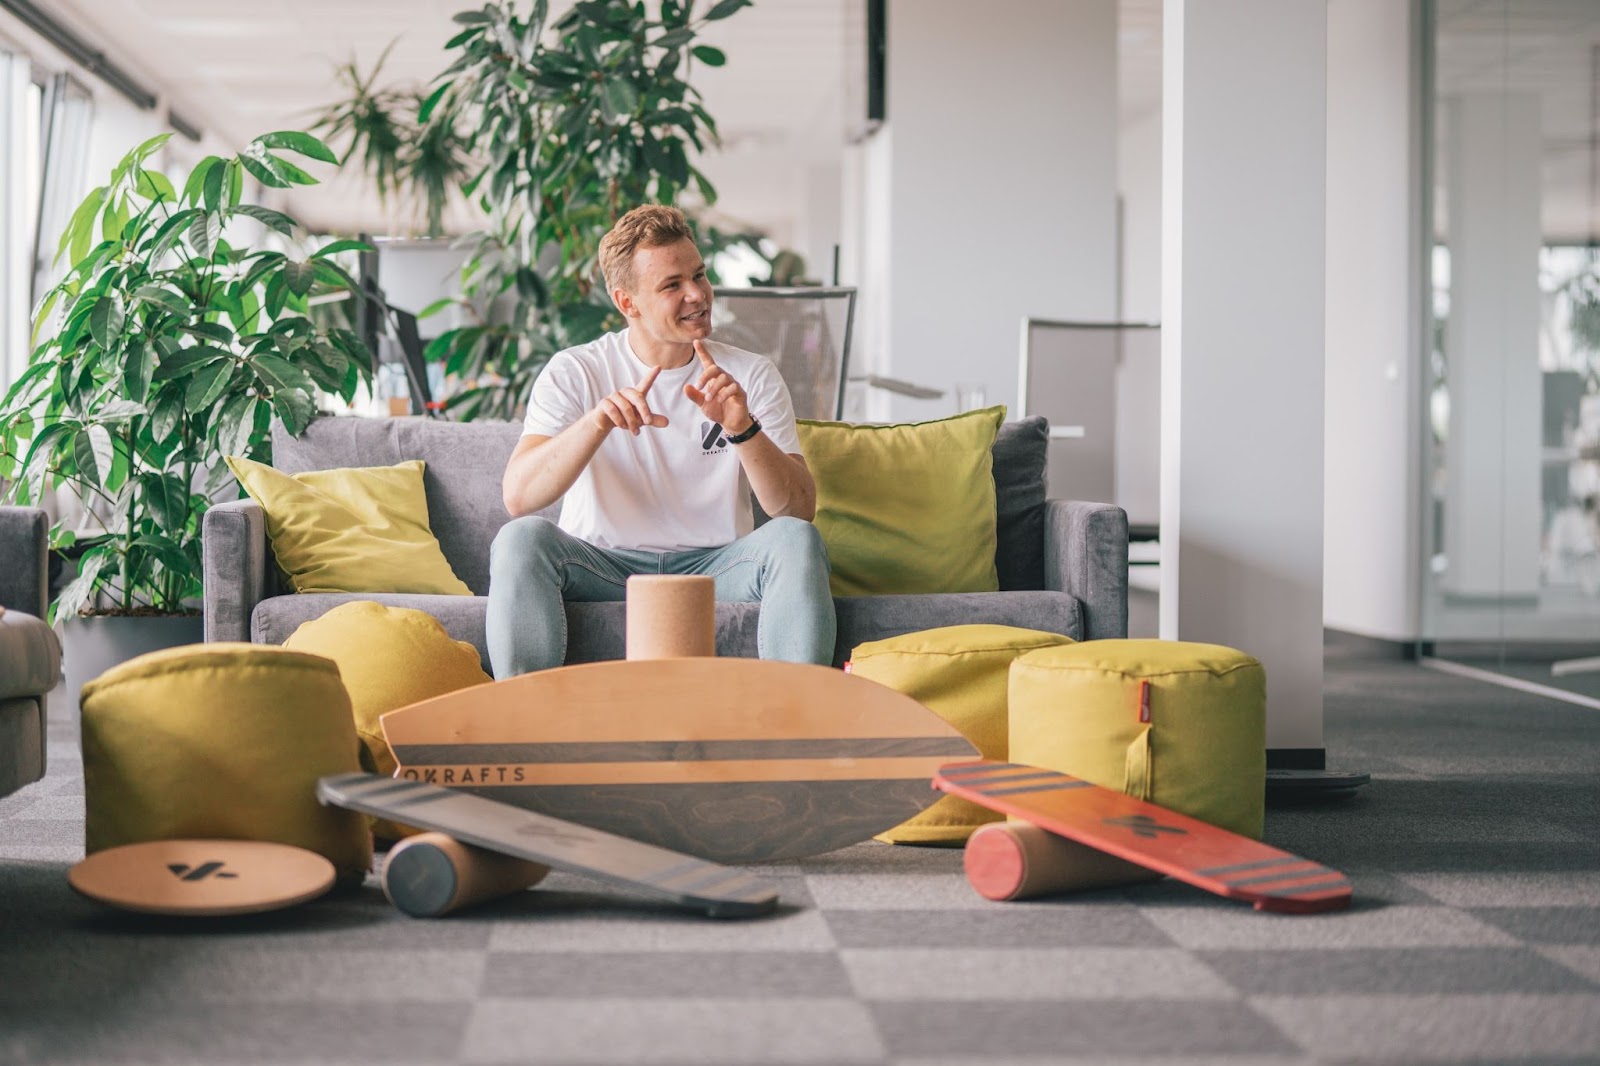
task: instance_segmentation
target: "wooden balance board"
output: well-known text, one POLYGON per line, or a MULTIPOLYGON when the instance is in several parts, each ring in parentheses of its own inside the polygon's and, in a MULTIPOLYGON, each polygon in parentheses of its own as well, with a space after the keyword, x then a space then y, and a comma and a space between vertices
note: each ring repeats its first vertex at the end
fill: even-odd
POLYGON ((653 892, 714 917, 754 917, 774 911, 778 893, 752 875, 658 847, 515 808, 453 789, 362 773, 351 773, 320 778, 316 792, 321 802, 444 833, 455 840, 542 865, 653 892))
POLYGON ((382 715, 382 728, 399 764, 395 777, 455 788, 537 812, 719 862, 773 861, 821 853, 867 839, 919 813, 937 798, 927 785, 941 764, 978 753, 969 741, 917 701, 884 685, 821 666, 743 659, 682 658, 604 662, 546 670, 445 695, 382 715))
POLYGON ((1349 881, 1338 871, 1142 800, 1060 773, 1020 764, 980 761, 944 766, 933 779, 935 788, 1031 823, 1040 828, 1183 881, 1226 898, 1250 902, 1259 910, 1304 913, 1346 908, 1352 895, 1349 881))
POLYGON ((70 868, 68 883, 81 894, 118 908, 151 914, 210 917, 250 914, 292 906, 319 897, 334 886, 335 870, 329 859, 304 849, 278 843, 242 840, 183 839, 154 841, 120 846, 94 853, 70 868))

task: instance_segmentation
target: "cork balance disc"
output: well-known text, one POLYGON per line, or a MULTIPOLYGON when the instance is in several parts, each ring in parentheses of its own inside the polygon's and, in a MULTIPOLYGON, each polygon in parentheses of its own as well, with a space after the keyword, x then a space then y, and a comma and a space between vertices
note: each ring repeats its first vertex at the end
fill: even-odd
POLYGON ((224 916, 249 914, 285 908, 317 898, 331 889, 335 879, 334 866, 324 857, 304 849, 276 843, 239 840, 164 840, 121 846, 97 852, 73 866, 68 875, 70 885, 82 895, 121 909, 152 914, 187 916, 224 916))
POLYGON ((654 578, 629 587, 629 659, 544 670, 444 695, 382 715, 381 726, 399 764, 397 778, 458 789, 539 813, 720 863, 773 861, 816 854, 863 841, 917 814, 937 798, 928 783, 942 764, 977 754, 959 732, 910 696, 826 666, 712 657, 711 579, 654 578))

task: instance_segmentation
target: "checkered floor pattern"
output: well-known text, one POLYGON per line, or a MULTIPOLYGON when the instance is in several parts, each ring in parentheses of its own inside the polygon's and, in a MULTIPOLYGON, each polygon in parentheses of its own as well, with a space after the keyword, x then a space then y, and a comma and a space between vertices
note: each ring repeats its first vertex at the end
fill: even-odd
POLYGON ((976 896, 961 877, 959 851, 865 845, 760 871, 780 887, 784 907, 771 919, 708 921, 568 875, 518 897, 445 920, 407 919, 388 907, 373 881, 360 892, 253 919, 155 920, 110 912, 71 893, 64 872, 82 854, 83 786, 73 718, 61 711, 52 727, 49 778, 0 802, 0 1063, 386 1063, 980 1063, 991 1064, 1205 1062, 1256 1064, 1443 1061, 1600 1062, 1600 714, 1437 674, 1402 662, 1329 661, 1326 738, 1333 765, 1374 774, 1363 796, 1338 804, 1269 811, 1268 841, 1348 872, 1357 900, 1349 912, 1300 918, 1259 914, 1171 882, 1039 902, 994 905, 976 896))

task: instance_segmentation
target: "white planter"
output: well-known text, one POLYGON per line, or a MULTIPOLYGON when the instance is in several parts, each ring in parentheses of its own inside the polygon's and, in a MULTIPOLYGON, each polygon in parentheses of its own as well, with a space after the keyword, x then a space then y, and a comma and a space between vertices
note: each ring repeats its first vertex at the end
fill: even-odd
POLYGON ((81 686, 112 667, 142 654, 176 646, 201 643, 203 636, 203 618, 197 615, 156 617, 82 616, 67 619, 62 626, 64 688, 63 704, 77 712, 81 686))

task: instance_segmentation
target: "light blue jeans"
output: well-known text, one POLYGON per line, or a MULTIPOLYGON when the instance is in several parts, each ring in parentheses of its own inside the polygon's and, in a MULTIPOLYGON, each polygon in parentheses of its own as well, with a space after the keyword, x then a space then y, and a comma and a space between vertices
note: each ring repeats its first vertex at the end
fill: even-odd
POLYGON ((496 680, 563 664, 567 645, 565 602, 624 601, 627 577, 634 574, 708 575, 714 578, 716 600, 726 602, 759 601, 758 654, 764 659, 828 665, 832 662, 837 628, 825 548, 813 523, 791 517, 775 517, 748 535, 725 546, 670 553, 600 548, 564 532, 553 521, 537 516, 524 516, 504 525, 492 544, 486 630, 488 649, 496 680))

